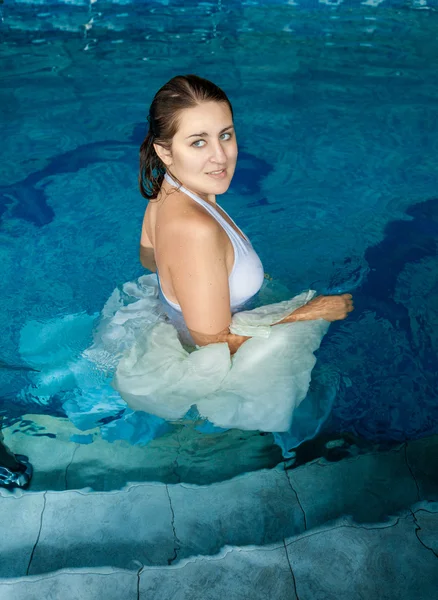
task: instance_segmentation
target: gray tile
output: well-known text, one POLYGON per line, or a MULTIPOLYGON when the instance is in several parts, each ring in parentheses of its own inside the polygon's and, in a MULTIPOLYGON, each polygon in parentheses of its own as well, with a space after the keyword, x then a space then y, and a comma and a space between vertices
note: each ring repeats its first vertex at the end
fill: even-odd
POLYGON ((25 415, 22 422, 28 424, 22 428, 15 426, 5 429, 6 442, 15 452, 27 454, 35 468, 30 490, 55 490, 91 488, 96 491, 108 491, 120 489, 132 482, 159 481, 166 483, 184 482, 204 485, 261 469, 274 467, 282 460, 280 448, 274 443, 272 434, 262 436, 257 432, 231 430, 220 433, 201 433, 195 428, 200 424, 193 421, 174 426, 174 430, 152 440, 146 445, 132 445, 124 440, 108 441, 102 438, 100 430, 95 429, 84 432, 78 429, 67 419, 43 415, 25 415), (90 444, 73 443, 82 436, 93 440, 90 444), (216 457, 215 461, 211 461, 212 451, 216 457))
POLYGON ((68 488, 73 489, 88 486, 95 490, 106 490, 121 489, 127 482, 142 481, 161 481, 165 483, 178 483, 183 482, 204 485, 231 478, 242 473, 272 467, 281 462, 280 449, 274 444, 272 435, 262 436, 257 432, 244 432, 233 430, 218 434, 201 434, 195 428, 195 422, 188 422, 183 426, 175 427, 174 431, 151 441, 147 446, 131 446, 122 441, 108 442, 97 437, 91 445, 80 445, 68 470, 68 488), (216 458, 212 462, 212 452, 216 458))
POLYGON ((85 570, 78 572, 63 572, 49 575, 43 578, 37 576, 7 583, 0 581, 0 596, 1 600, 89 600, 137 600, 137 574, 106 569, 105 573, 90 573, 85 570))
POLYGON ((408 463, 419 487, 421 499, 431 501, 438 501, 438 435, 413 441, 407 443, 406 454, 408 463))
POLYGON ((179 448, 176 457, 175 471, 178 475, 179 482, 206 485, 227 480, 246 473, 273 468, 283 461, 280 448, 276 445, 272 434, 262 435, 258 432, 237 430, 233 429, 223 432, 210 434, 201 433, 194 429, 194 425, 189 423, 178 432, 177 439, 179 443, 179 448))
POLYGON ((420 541, 434 552, 438 559, 438 503, 434 503, 429 505, 425 505, 421 508, 415 511, 415 518, 420 528, 417 532, 417 535, 420 541))
POLYGON ((162 444, 165 448, 151 444, 145 447, 137 446, 132 446, 122 441, 117 441, 110 443, 98 437, 89 445, 79 445, 68 471, 68 489, 79 489, 85 487, 89 487, 97 491, 107 491, 120 489, 131 482, 160 481, 174 483, 178 482, 178 478, 175 474, 173 465, 177 452, 177 443, 172 444, 171 436, 167 436, 167 443, 160 438, 162 444))
POLYGON ((20 429, 16 426, 4 429, 6 443, 16 452, 28 455, 34 469, 30 490, 51 490, 80 489, 88 487, 96 491, 108 491, 122 488, 131 482, 155 481, 178 482, 180 478, 175 474, 173 464, 179 448, 178 440, 168 435, 163 439, 154 440, 146 446, 134 446, 123 440, 117 440, 111 443, 102 438, 99 428, 84 432, 78 429, 68 419, 43 415, 26 415, 22 420, 29 425, 20 429), (70 441, 87 435, 93 440, 91 444, 83 444, 70 441))
POLYGON ((175 518, 175 529, 179 541, 178 558, 199 554, 216 554, 223 545, 243 546, 248 545, 264 545, 280 541, 285 537, 304 531, 303 513, 282 469, 275 469, 252 473, 223 482, 201 487, 184 485, 180 486, 168 486, 175 518))
POLYGON ((122 492, 82 493, 73 491, 59 492, 47 492, 47 498, 40 538, 34 554, 30 570, 30 575, 48 572, 63 568, 107 566, 130 569, 137 569, 137 561, 143 564, 167 564, 168 558, 174 555, 174 538, 171 523, 171 511, 165 484, 138 484, 122 492))
POLYGON ((49 417, 43 416, 34 423, 32 428, 21 430, 14 426, 4 430, 5 443, 16 453, 27 455, 33 467, 33 475, 29 489, 33 491, 43 491, 48 489, 59 490, 66 490, 66 471, 73 457, 77 445, 68 440, 71 430, 78 432, 66 419, 56 419, 49 417), (47 433, 57 436, 55 438, 46 436, 47 433))
POLYGON ((368 528, 364 526, 336 526, 331 529, 313 534, 306 534, 300 539, 287 544, 289 558, 296 582, 298 596, 300 600, 369 600, 375 598, 381 600, 438 600, 438 562, 433 553, 420 544, 416 537, 413 516, 397 518, 392 526, 368 528))
POLYGON ((44 504, 44 494, 24 493, 20 496, 0 497, 0 577, 15 577, 25 575, 27 570, 33 549, 38 537, 44 504))
POLYGON ((358 522, 384 522, 387 516, 396 514, 407 509, 418 500, 417 488, 406 463, 403 446, 399 449, 384 453, 365 454, 335 463, 316 462, 287 472, 293 487, 297 493, 306 515, 307 527, 311 529, 344 515, 350 515, 358 522))
POLYGON ((265 600, 269 598, 276 600, 297 600, 294 590, 293 582, 284 547, 276 548, 254 549, 225 548, 218 556, 208 558, 196 557, 175 566, 164 568, 145 568, 140 574, 140 598, 146 600, 223 600, 227 598, 234 600, 265 600))

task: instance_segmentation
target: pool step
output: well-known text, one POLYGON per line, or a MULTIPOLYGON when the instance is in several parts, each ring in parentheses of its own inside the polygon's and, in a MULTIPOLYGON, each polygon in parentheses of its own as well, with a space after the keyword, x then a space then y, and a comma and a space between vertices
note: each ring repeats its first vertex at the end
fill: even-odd
POLYGON ((392 451, 368 453, 334 463, 319 460, 295 469, 285 470, 283 464, 273 469, 257 471, 205 486, 152 482, 132 483, 119 490, 104 492, 89 489, 37 492, 17 490, 14 495, 2 490, 0 519, 2 555, 0 576, 36 575, 64 568, 98 567, 107 566, 124 569, 136 569, 138 564, 153 566, 169 565, 191 556, 216 554, 224 546, 266 545, 299 535, 346 516, 351 516, 356 523, 381 523, 390 515, 405 514, 419 501, 438 501, 438 482, 433 480, 427 470, 436 472, 438 437, 400 446, 392 451))
MULTIPOLYGON (((226 547, 214 556, 193 556, 179 561, 173 565, 153 567, 133 564, 131 570, 102 567, 77 568, 33 576, 0 580, 0 599, 5 600, 40 600, 44 598, 55 600, 220 600, 227 598, 234 600, 314 600, 318 598, 326 600, 361 600, 365 598, 383 598, 390 600, 436 600, 438 587, 438 503, 423 503, 410 514, 390 518, 380 524, 357 525, 346 519, 336 521, 313 532, 308 532, 266 546, 226 547)), ((112 548, 114 556, 119 548, 112 548)))
POLYGON ((427 586, 432 582, 438 583, 431 569, 432 562, 437 573, 438 507, 437 452, 438 440, 437 436, 401 445, 389 452, 374 452, 332 463, 321 459, 287 471, 283 465, 242 475, 205 486, 184 483, 140 482, 127 484, 120 490, 94 491, 90 488, 61 491, 0 491, 0 599, 58 598, 56 588, 71 580, 71 598, 128 600, 130 594, 115 596, 119 584, 143 598, 222 598, 226 592, 233 598, 264 598, 274 584, 279 585, 278 598, 295 600, 295 588, 300 580, 299 598, 355 599, 351 591, 336 592, 339 570, 352 571, 355 578, 369 577, 367 597, 380 597, 375 590, 376 581, 383 585, 384 577, 398 586, 402 572, 408 592, 415 588, 426 595, 403 596, 405 587, 396 598, 437 600, 427 586), (249 597, 225 591, 230 584, 252 591, 249 597), (326 592, 310 595, 322 585, 327 585, 326 592), (173 585, 184 591, 170 593, 173 585), (109 591, 93 593, 94 587, 109 591))

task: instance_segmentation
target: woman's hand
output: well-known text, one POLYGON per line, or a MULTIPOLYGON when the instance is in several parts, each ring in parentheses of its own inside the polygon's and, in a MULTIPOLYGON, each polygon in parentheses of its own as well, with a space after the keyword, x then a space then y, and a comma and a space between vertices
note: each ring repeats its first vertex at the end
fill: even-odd
POLYGON ((351 294, 344 294, 340 295, 319 296, 310 301, 304 308, 306 308, 311 311, 312 319, 322 318, 330 322, 338 320, 342 320, 346 318, 350 312, 354 310, 353 302, 351 294))
POLYGON ((345 319, 354 309, 353 302, 351 294, 340 294, 342 295, 319 296, 313 299, 305 305, 296 310, 280 322, 284 323, 308 320, 324 319, 330 322, 345 319))

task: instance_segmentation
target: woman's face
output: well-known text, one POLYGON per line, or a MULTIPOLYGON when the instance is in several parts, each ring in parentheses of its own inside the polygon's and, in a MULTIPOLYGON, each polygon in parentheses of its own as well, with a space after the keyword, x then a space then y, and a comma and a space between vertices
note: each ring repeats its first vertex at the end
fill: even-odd
POLYGON ((226 192, 229 186, 235 170, 238 152, 231 111, 226 103, 209 101, 192 108, 183 110, 180 115, 179 128, 172 141, 172 153, 169 171, 190 190, 202 196, 222 194, 226 192), (218 175, 214 173, 218 171, 224 171, 218 175))

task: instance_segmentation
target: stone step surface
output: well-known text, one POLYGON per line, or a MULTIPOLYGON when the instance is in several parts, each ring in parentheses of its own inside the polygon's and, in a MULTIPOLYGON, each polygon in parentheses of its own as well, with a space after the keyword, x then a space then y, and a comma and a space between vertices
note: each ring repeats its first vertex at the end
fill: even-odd
POLYGON ((7 558, 0 563, 0 576, 44 573, 63 568, 110 566, 127 569, 135 568, 135 561, 148 565, 166 565, 191 555, 213 555, 226 545, 265 545, 314 529, 341 517, 351 515, 356 523, 363 524, 384 522, 388 516, 409 512, 411 506, 419 500, 416 485, 409 472, 401 470, 400 452, 393 452, 379 460, 385 474, 392 465, 392 478, 383 479, 382 474, 376 476, 369 463, 377 457, 365 455, 359 459, 323 466, 316 463, 295 471, 285 472, 280 468, 248 474, 225 482, 204 486, 153 483, 131 484, 119 491, 99 492, 84 490, 57 492, 18 492, 14 495, 2 492, 0 522, 2 532, 1 549, 7 558), (355 475, 361 470, 361 478, 356 481, 355 475))
POLYGON ((0 599, 5 600, 40 600, 44 598, 56 600, 220 600, 226 598, 240 600, 364 600, 375 598, 390 600, 438 600, 438 558, 436 541, 438 537, 438 503, 423 503, 416 506, 410 514, 390 518, 383 524, 357 525, 350 518, 339 519, 331 524, 267 546, 225 547, 217 554, 210 556, 195 556, 180 560, 175 565, 154 567, 137 564, 134 571, 107 567, 96 568, 65 569, 49 574, 0 580, 0 599))
POLYGON ((174 426, 171 431, 151 441, 146 445, 137 445, 124 439, 109 440, 102 437, 102 432, 99 428, 82 431, 66 418, 30 414, 22 417, 21 421, 3 430, 5 442, 12 451, 28 456, 34 468, 30 490, 35 491, 78 489, 89 487, 96 491, 119 490, 129 482, 158 481, 165 483, 191 483, 204 485, 231 478, 241 474, 274 467, 282 461, 281 449, 275 444, 272 434, 262 435, 256 431, 229 430, 221 433, 205 435, 196 429, 196 424, 192 421, 174 426))
MULTIPOLYGON (((189 461, 179 473, 177 459, 173 465, 174 475, 181 482, 146 481, 140 454, 130 473, 138 481, 128 481, 114 444, 102 443, 94 455, 97 465, 86 473, 85 481, 95 485, 73 490, 68 489, 69 468, 76 457, 65 455, 65 472, 57 465, 56 489, 41 490, 42 480, 30 491, 0 489, 0 599, 79 598, 83 600, 127 600, 131 598, 164 599, 255 599, 268 597, 284 600, 350 600, 376 598, 395 600, 438 600, 438 437, 433 437, 402 444, 386 452, 368 452, 333 462, 321 458, 295 468, 292 460, 268 469, 256 470, 219 481, 212 476, 208 486, 183 481, 190 469, 189 461), (103 477, 105 469, 118 475, 119 490, 103 477)), ((63 453, 44 458, 49 475, 63 453)), ((62 439, 49 439, 52 451, 62 439)), ((181 450, 174 444, 175 458, 181 457, 181 450)))
POLYGON ((138 564, 150 566, 166 566, 195 555, 212 556, 226 546, 244 547, 269 545, 313 531, 338 519, 351 517, 356 525, 384 524, 390 516, 411 515, 411 507, 422 501, 437 502, 436 484, 430 471, 436 458, 436 438, 431 438, 403 445, 391 451, 370 453, 332 463, 318 460, 294 469, 285 469, 284 463, 273 469, 257 471, 205 486, 190 484, 166 484, 159 482, 130 483, 120 490, 97 492, 91 489, 37 492, 17 490, 13 493, 0 489, 0 553, 0 577, 16 577, 46 573, 67 568, 96 568, 109 566, 113 568, 135 570, 138 564), (425 462, 417 463, 418 456, 425 462))

